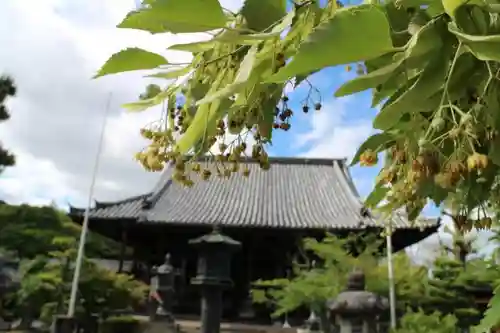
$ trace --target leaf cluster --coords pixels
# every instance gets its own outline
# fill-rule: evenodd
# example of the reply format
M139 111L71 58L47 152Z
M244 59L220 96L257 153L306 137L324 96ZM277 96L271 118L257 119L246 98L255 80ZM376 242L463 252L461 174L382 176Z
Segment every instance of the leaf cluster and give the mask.
M21 275L21 283L16 295L19 310L39 318L47 324L51 322L54 314L67 311L68 301L74 269L74 264L77 252L71 247L64 250L51 252L48 256L39 256L34 259L23 262L20 269ZM146 285L125 274L116 273L100 267L84 258L79 285L77 304L77 315L86 316L93 314L107 315L115 310L130 310L144 302L146 298L148 289Z
M439 333L458 333L457 320L452 314L444 315L437 311L433 312L432 314L428 314L421 310L415 311L409 309L401 319L399 328L391 332L396 333L426 333L430 332Z
M411 219L416 218L429 198L440 204L451 194L461 193L461 211L466 217L473 208L484 205L498 189L497 132L499 122L498 111L500 23L497 0L446 0L430 2L426 0L398 0L349 6L331 0L323 7L316 1L300 1L288 12L284 0L274 0L265 5L268 15L262 15L262 1L247 0L239 13L227 13L216 0L195 2L155 0L142 9L130 13L118 27L144 30L153 33L212 32L213 38L207 41L170 46L170 49L187 51L193 54L192 62L184 65L169 63L163 56L135 48L124 50L112 56L96 76L141 69L158 69L152 77L170 79L183 76L182 80L169 84L166 88L150 87L139 102L127 105L131 110L142 110L165 102L172 118L181 117L180 126L173 121L163 121L142 132L153 142L147 150L138 154L137 159L150 171L161 171L167 162L175 162L178 172L176 179L187 185L193 182L187 168L191 163L178 160L185 154L203 155L229 132L236 135L246 134L236 142L253 135L257 144L252 156L261 161L263 169L267 169L265 146L271 142L273 129L290 129L289 123L281 126L279 105L285 83L294 79L296 84L305 81L310 74L329 66L356 63L359 76L341 86L334 95L343 96L369 89L373 91L373 107L382 104L373 126L380 131L363 144L352 162L364 165L375 165L380 152L386 152L386 161L376 186L377 200L369 200L373 207L385 198L388 202L382 211L390 212L399 207L407 207ZM220 162L236 162L245 151L238 143L222 145ZM221 176L231 176L222 166ZM208 179L210 174L202 172L202 179ZM180 95L184 103L176 106ZM484 227L486 221L475 221ZM192 172L201 169L194 165Z
M20 259L33 258L42 253L46 253L57 250L68 245L68 241L75 248L78 241L81 230L80 226L74 223L64 212L58 211L52 207L34 207L27 205L16 205L0 204L0 243L5 250L13 252ZM117 258L120 252L120 247L118 243L96 234L90 232L86 246L86 252L89 257L112 258Z
M355 268L363 269L366 276L366 289L383 295L388 295L389 284L387 277L387 266L380 263L380 243L371 236L366 236L361 239L357 236L342 238L329 234L322 240L304 239L304 249L310 252L312 256L319 259L314 266L294 264L293 276L288 279L278 279L266 281L256 281L252 293L254 302L267 304L275 309L274 315L278 316L295 310L302 306L306 306L321 311L327 301L335 297L345 289L348 275ZM395 276L399 306L403 308L413 303L422 293L422 282L425 281L427 272L420 267L413 266L404 254L398 254L394 260Z
M176 165L174 179L188 186L192 185L197 173L201 179L208 179L213 175L228 177L239 171L246 177L250 172L246 169L240 170L238 163L242 157L251 157L257 160L264 171L270 167L266 148L272 141L272 133L276 130L288 131L291 127L290 120L296 110L290 108L283 93L285 85L289 80L274 81L270 78L286 65L288 60L316 26L332 17L339 4L333 1L323 8L315 1L301 1L289 12L284 0L261 1L257 0L247 0L238 14L224 11L217 1L196 1L192 2L156 0L148 3L147 7L129 14L118 27L144 30L153 33L171 32L175 33L204 32L209 31L214 37L207 41L169 46L169 50L180 50L192 53L194 59L188 64L173 64L160 55L136 48L122 50L111 57L98 72L98 76L139 69L157 69L150 77L170 80L167 86L149 85L138 102L125 105L131 111L141 111L156 105L164 104L166 114L157 122L150 124L140 132L152 145L135 156L148 171L161 171L170 161ZM302 103L302 112L321 109L321 98L311 84L309 93ZM203 169L196 161L198 156L210 154L213 147L218 147L216 170ZM294 81L296 85L305 80L305 76ZM251 147L246 147L249 140L254 142ZM192 154L191 158L183 158L188 153ZM232 134L236 139L227 139Z
M391 32L394 50L380 57L363 60L368 72L345 84L336 92L338 96L354 93L366 89L373 89L373 106L382 104L373 124L381 132L369 138L360 148L353 162L365 165L374 165L378 159L378 153L384 152L384 166L378 177L375 189L371 196L378 199L368 201L373 208L384 199L388 202L379 209L385 213L399 207L406 207L411 219L416 218L430 198L439 206L451 196L457 204L458 226L468 231L474 226L482 229L491 227L492 221L486 217L490 199L496 194L498 181L497 141L498 125L498 96L500 60L500 28L496 1L479 1L475 2L444 0L430 4L423 1L406 1L402 0L384 4L392 28L397 22L402 30ZM473 211L482 213L476 218L470 216Z
M446 257L440 257L435 261L431 278L426 267L414 265L405 253L398 253L393 256L393 268L396 299L398 311L410 313L403 319L402 332L410 331L413 324L423 319L423 329L445 324L442 329L446 332L451 327L470 327L479 323L481 315L477 307L476 296L489 294L500 280L499 270L492 262L481 259L470 260L465 267L460 261ZM364 270L366 277L366 289L380 295L389 295L388 265L380 258L379 244L367 235L363 240L354 236L344 239L328 234L322 241L311 239L304 239L304 249L317 260L316 265L295 263L293 273L288 279L284 278L265 281L255 281L252 293L254 303L265 304L274 309L274 316L279 316L293 311L303 306L314 309L319 313L324 310L325 302L337 296L345 287L348 275L355 266ZM358 244L358 248L353 248L353 243ZM493 312L489 309L490 318Z

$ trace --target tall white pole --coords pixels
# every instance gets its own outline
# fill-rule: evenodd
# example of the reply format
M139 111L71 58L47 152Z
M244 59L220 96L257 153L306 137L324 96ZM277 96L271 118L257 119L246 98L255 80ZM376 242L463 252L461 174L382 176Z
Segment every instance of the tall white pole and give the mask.
M75 265L75 269L73 277L67 317L73 317L75 312L76 303L76 299L78 291L78 287L83 259L87 233L88 231L89 216L90 208L92 201L99 165L104 140L104 136L107 123L108 115L110 108L112 94L110 92L107 102L98 145L93 171L92 178L89 190L88 199L81 231L77 256Z
M387 228L386 242L387 242L386 248L387 250L387 260L389 287L389 294L390 316L390 320L391 328L394 329L396 328L396 305L395 286L393 266L392 245L392 221L389 221Z

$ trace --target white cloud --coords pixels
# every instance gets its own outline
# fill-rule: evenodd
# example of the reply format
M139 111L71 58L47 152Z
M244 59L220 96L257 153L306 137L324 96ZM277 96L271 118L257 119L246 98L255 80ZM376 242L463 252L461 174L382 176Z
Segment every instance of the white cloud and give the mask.
M362 119L356 122L345 122L346 109L353 100L352 96L340 99L336 99L325 104L320 111L311 115L309 119L311 129L307 132L296 136L295 143L298 149L310 146L301 154L306 157L322 157L351 158L355 153L360 145L373 131L372 125L370 119Z
M113 93L102 159L95 196L100 200L110 200L150 190L159 175L144 172L132 156L147 143L139 137L139 128L160 117L159 108L139 114L128 114L121 111L120 104L136 100L148 82L143 79L141 73L127 73L91 81L92 76L110 55L126 47L136 46L165 55L170 62L188 62L191 55L181 52L165 51L169 45L209 38L208 34L172 35L168 34L152 35L145 32L114 28L116 24L131 10L135 8L135 0L54 0L40 1L32 0L20 1L0 1L0 19L6 28L0 31L0 42L6 46L0 53L0 72L12 75L18 87L18 96L8 103L13 118L2 124L0 141L17 156L19 162L0 177L2 198L10 202L38 203L54 201L65 204L69 199L73 203L84 204L86 200L108 93ZM241 0L221 1L223 6L233 10L241 6Z
M415 263L430 266L437 257L443 253L443 247L450 249L453 247L453 238L452 233L454 229L450 216L443 215L441 221L442 225L437 233L430 236L420 242L409 247L406 250ZM471 243L473 251L468 258L473 258L478 256L487 257L493 253L497 246L490 241L489 240L492 235L491 231L480 230L472 229L469 233L465 234L465 240Z
M72 190L69 184L69 178L67 174L58 169L56 165L51 161L47 159L40 159L36 158L30 154L20 151L16 151L16 167L7 169L2 175L0 179L0 192L7 202L18 204L23 203L29 203L35 205L39 205L50 204L55 197L60 200L70 196L79 196L79 194Z

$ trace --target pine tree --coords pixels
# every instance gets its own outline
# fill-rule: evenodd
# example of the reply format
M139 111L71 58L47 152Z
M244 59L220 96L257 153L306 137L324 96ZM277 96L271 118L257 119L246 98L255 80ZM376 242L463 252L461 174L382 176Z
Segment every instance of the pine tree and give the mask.
M469 327L478 323L481 317L481 315L477 308L471 288L473 287L475 281L470 281L464 280L464 265L458 260L443 257L437 259L432 272L433 276L428 283L428 294L423 300L424 306L429 312L438 311L444 314L453 314L457 317L459 326L464 328Z
M16 94L16 87L13 81L10 77L6 76L1 76L0 79L0 122L10 119L10 115L5 104L8 97L14 97ZM12 166L15 164L15 157L7 150L3 148L0 142L0 172L2 172L5 167Z

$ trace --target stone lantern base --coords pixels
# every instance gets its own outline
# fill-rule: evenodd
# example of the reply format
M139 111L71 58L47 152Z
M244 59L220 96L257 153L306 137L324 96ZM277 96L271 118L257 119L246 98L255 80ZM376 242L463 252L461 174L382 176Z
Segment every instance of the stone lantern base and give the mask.
M65 315L55 315L52 327L52 332L55 333L72 333L75 331L77 324L76 326L76 321L74 317L67 316Z

